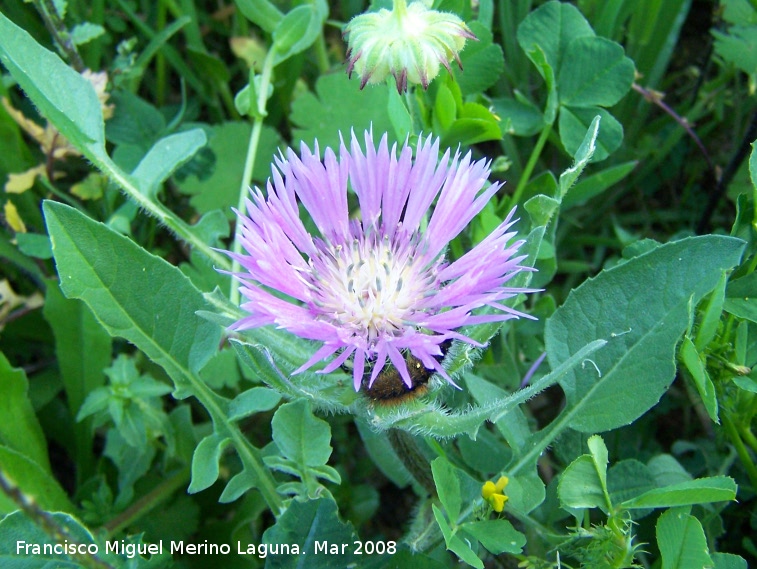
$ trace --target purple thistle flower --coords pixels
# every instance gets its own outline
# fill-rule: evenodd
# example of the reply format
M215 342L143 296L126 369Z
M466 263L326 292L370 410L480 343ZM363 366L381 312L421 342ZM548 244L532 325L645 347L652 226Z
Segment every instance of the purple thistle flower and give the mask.
M439 162L439 139L420 139L414 160L407 141L398 154L396 145L389 151L385 134L376 149L370 132L365 132L365 153L353 133L349 151L342 142L338 156L328 147L322 162L316 142L313 153L303 143L300 158L291 149L276 159L266 197L256 188L246 203L247 215L238 213L239 237L247 254L226 253L238 261L245 271L233 275L243 283L241 291L248 301L241 306L250 314L231 326L235 331L273 324L298 336L323 343L313 356L294 373L302 372L320 361L338 354L321 372L329 373L354 356L354 388L360 389L366 362L373 362L370 384L389 361L396 367L408 388L412 383L403 352L408 352L454 385L438 360L443 342L454 338L480 347L478 342L455 331L462 326L528 316L502 304L503 300L534 290L504 285L521 270L534 270L519 264L526 256L515 256L523 241L511 242L514 209L490 235L454 263L445 261L445 248L481 210L502 184L495 183L483 190L489 173L489 161L471 161L471 154L451 156L448 149ZM347 200L348 183L358 197L362 218L350 219ZM321 235L310 235L299 216L299 203L307 210ZM496 309L483 315L471 312L483 306Z

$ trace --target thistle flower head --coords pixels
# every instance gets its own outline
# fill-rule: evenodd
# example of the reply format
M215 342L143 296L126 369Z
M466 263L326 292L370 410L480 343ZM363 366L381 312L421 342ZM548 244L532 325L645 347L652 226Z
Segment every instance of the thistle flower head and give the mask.
M421 84L425 90L443 65L449 71L449 62L455 59L462 69L458 53L463 49L467 39L477 39L463 21L456 15L429 9L422 1L417 0L408 6L404 0L395 0L393 10L382 9L378 11L357 16L350 21L343 33L349 36L347 73L351 76L354 71L361 79L361 89L367 84L382 83L389 74L394 76L398 91L403 94L409 84Z
M349 151L343 142L337 155L329 147L321 161L317 143L313 151L302 144L300 158L290 149L276 159L265 197L258 188L246 202L247 214L238 213L239 239L247 254L228 253L244 270L233 275L243 283L241 291L248 301L242 307L250 314L232 325L237 331L270 324L323 344L295 374L335 355L322 371L328 373L354 357L354 387L358 391L367 365L371 366L370 384L390 361L409 387L411 379L404 354L410 353L428 369L436 371L451 382L441 363L441 344L452 338L479 345L455 330L463 326L524 316L501 302L527 289L504 286L516 273L526 269L519 264L526 256L515 256L523 241L512 241L513 211L490 235L458 260L447 262L444 249L480 211L501 185L496 183L485 189L490 163L447 151L438 163L439 139L420 139L415 156L407 143L397 152L396 144L389 151L386 134L376 148L370 132L365 132L365 152L353 133ZM361 217L352 219L348 210L348 185L356 193ZM319 233L310 234L299 215L301 204L308 212ZM491 307L487 314L473 314L475 308Z

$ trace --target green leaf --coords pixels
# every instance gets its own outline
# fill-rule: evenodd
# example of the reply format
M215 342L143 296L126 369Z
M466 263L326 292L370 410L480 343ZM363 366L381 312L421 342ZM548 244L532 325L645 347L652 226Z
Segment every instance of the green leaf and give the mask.
M492 104L494 111L502 120L501 125L509 125L506 133L517 136L532 136L538 134L544 126L544 118L542 112L532 103L524 99L511 98L507 97L501 97L492 99Z
M565 171L560 175L559 182L560 194L561 198L565 196L592 158L596 149L596 145L600 127L601 116L597 115L592 121L585 133L582 141L575 153L573 166Z
M27 455L6 446L0 444L0 462L4 476L15 484L28 496L32 498L40 508L49 511L59 511L74 512L76 509L69 499L66 493L50 472L31 459ZM2 513L15 510L19 507L10 501L9 506ZM4 506L4 501L0 501L0 508ZM0 536L4 535L0 531Z
M561 105L576 107L613 106L629 91L633 82L635 70L633 61L626 56L622 46L608 39L596 37L581 37L570 42L563 56L563 63L557 74L557 87Z
M281 399L281 395L275 391L264 387L255 387L242 393L229 403L228 412L230 420L238 420L259 412L271 410L278 404Z
M85 303L75 299L68 299L63 296L57 281L49 280L46 289L46 299L43 313L52 329L55 340L55 351L69 409L72 417L77 417L87 395L93 393L106 382L103 371L111 362L112 341L110 336L98 322L92 312ZM92 450L92 421L87 420L73 425L76 447L77 476L79 480L85 480L94 473L94 456Z
M699 327L696 334L695 343L697 350L701 351L715 338L722 314L728 275L724 271L720 281L708 300L704 309Z
M616 463L609 469L608 478L608 491L614 505L638 496L657 487L656 479L650 467L635 459L627 459ZM637 517L641 517L649 512L639 511L633 513Z
M300 399L281 406L275 413L272 421L273 439L283 455L301 466L320 466L326 464L332 452L331 442L331 430L328 423L312 414L309 401Z
M251 128L248 122L225 122L209 128L208 148L214 153L215 161L210 170L201 177L193 175L178 183L180 192L191 196L190 203L200 214L220 210L230 219L234 217L232 206L237 206ZM264 181L270 176L272 159L282 140L274 129L264 126L262 132L252 176L254 180Z
M48 457L46 440L28 396L29 384L24 370L20 368L13 368L3 353L0 352L0 406L0 445L16 451L26 456L33 462L37 464L49 474L51 471Z
M191 468L192 476L191 483L187 490L190 493L196 493L208 488L219 478L219 462L223 450L231 440L216 433L204 437L197 446L193 455Z
M502 48L497 44L493 42L493 36L491 31L477 21L472 21L468 23L471 30L479 41L468 40L460 55L463 70L455 66L452 67L452 74L459 85L461 92L465 96L483 92L497 82L504 69L504 59Z
M71 39L76 46L83 45L101 36L105 33L105 29L102 26L88 22L84 22L76 25L71 29Z
M753 272L745 276L729 282L726 289L726 298L724 304L724 310L738 317L757 323L757 272Z
M262 28L265 32L272 33L284 17L282 12L273 4L267 0L234 0L234 2L241 13L248 19Z
M155 198L161 183L167 179L176 169L190 160L200 148L206 145L206 136L202 129L199 128L167 136L159 140L149 151L140 162L132 174L141 192L146 195Z
M397 140L405 140L412 131L413 123L412 118L402 98L396 89L389 89L387 112L390 120L393 127L395 136Z
M714 563L714 569L748 569L747 561L739 555L724 553L713 553L711 556Z
M710 557L703 528L696 518L688 514L674 510L670 510L661 515L657 522L656 531L658 545L662 559L662 569L704 569L712 567L713 563Z
M461 503L460 482L456 470L452 464L443 457L438 457L431 462L432 473L439 498L450 520L456 521L460 515Z
M566 301L546 323L545 338L548 358L554 368L557 363L565 361L590 339L608 338L608 345L579 368L573 368L560 383L567 397L567 407L558 419L559 424L584 432L601 432L630 423L655 404L673 380L675 373L675 348L679 338L688 325L688 309L691 298L695 302L715 287L722 271L738 264L744 245L740 239L716 236L704 236L668 243L602 273L573 290Z
M447 522L442 511L434 504L432 504L433 512L436 520L442 532L445 542L447 550L454 552L460 559L477 569L484 569L483 563L472 549L469 544L465 542L452 531Z
M21 252L28 256L40 259L52 259L51 243L47 235L32 233L26 233L17 233L15 239Z
M185 388L217 349L221 331L216 325L198 318L196 311L206 307L203 297L180 271L162 259L148 253L131 241L65 205L46 201L43 207L63 292L68 296L83 300L110 334L123 337L133 343L165 370L177 385Z
M345 567L356 566L355 559L360 560L361 556L355 556L354 543L358 538L351 524L342 522L338 516L336 503L329 497L323 497L303 502L295 499L276 523L264 532L262 542L271 545L283 544L296 545L299 552L293 553L294 547L290 547L290 553L269 556L266 562L266 569L289 569L293 567L306 567L310 569L333 569L337 567ZM337 551L329 548L333 544Z
M610 167L588 176L576 183L564 197L562 203L563 209L583 204L595 196L599 195L612 186L627 177L635 168L638 164L638 161L630 161Z
M572 462L561 475L558 486L558 497L563 508L599 508L606 513L610 511L611 507L606 496L606 489L598 472L600 466L591 455L582 455ZM603 467L606 469L606 462Z
M680 356L691 376L703 402L709 416L715 423L720 424L718 413L718 403L714 385L709 375L697 349L694 344L688 336L684 336L680 349Z
M475 538L489 551L495 555L503 553L519 554L526 543L526 536L515 529L509 521L501 519L496 520L490 520L469 522L464 523L461 527L467 533L471 535Z
M518 27L517 34L518 43L539 69L539 63L533 59L532 54L535 46L539 46L543 52L550 67L557 72L561 66L569 45L575 39L585 37L593 38L595 34L590 25L576 7L569 4L551 0L529 14Z
M307 49L318 37L321 32L323 24L328 14L328 7L324 0L316 0L310 4L301 5L294 8L284 16L277 26L273 33L273 44L272 49L276 49L276 54L273 64L278 65L290 57Z
M59 57L41 46L26 32L0 13L0 60L21 87L34 102L42 114L50 119L68 140L88 156L105 156L103 119L100 102L91 83L61 61Z
M723 476L701 478L661 488L654 489L622 503L622 507L627 509L650 508L661 508L735 500L737 487L732 478Z
M601 117L601 124L595 144L595 150L591 158L591 162L598 162L603 160L620 147L623 139L623 127L609 112L599 107L578 108L570 107L561 107L559 117L559 131L561 141L566 151L572 156L578 152L587 131L591 128L592 122L597 116Z
M392 135L392 123L387 112L388 104L388 89L372 88L359 91L359 80L350 80L345 73L333 73L319 76L315 86L316 93L306 93L296 98L292 103L291 120L296 126L294 130L294 145L303 142L311 146L316 139L321 147L338 148L340 143L340 132L347 140L352 130L359 133L372 127L374 133L390 132L388 141L390 145L397 140Z

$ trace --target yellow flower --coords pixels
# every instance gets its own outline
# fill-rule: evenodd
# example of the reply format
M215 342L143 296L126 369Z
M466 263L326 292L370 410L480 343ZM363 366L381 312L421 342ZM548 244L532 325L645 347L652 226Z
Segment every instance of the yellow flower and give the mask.
M398 92L406 92L408 84L421 84L425 90L443 65L449 72L449 62L454 59L461 66L459 54L468 39L477 38L457 15L429 9L421 0L417 0L408 6L405 0L394 0L393 10L382 9L377 12L362 14L352 19L344 30L344 34L349 36L348 51L348 74L356 73L361 79L361 89L367 84L382 83L389 74L394 76Z
M496 483L496 484L490 481L485 482L482 487L482 496L491 506L494 511L499 513L503 511L505 503L509 498L504 493L504 489L510 480L506 476L501 476Z

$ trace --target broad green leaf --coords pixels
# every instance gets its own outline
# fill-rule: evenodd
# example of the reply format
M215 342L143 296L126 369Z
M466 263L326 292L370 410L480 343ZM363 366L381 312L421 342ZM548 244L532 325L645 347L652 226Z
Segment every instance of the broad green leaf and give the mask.
M530 101L507 97L493 98L492 103L495 113L502 119L501 126L510 125L506 133L518 136L532 136L538 134L544 126L544 118L542 112Z
M0 13L0 60L6 68L43 114L51 120L65 137L88 156L105 156L103 119L100 102L91 83L82 76L62 62L58 56L39 45L25 30L21 29Z
M468 40L460 55L462 69L453 64L452 73L463 95L471 95L483 92L497 82L504 69L504 59L502 48L497 44L493 42L492 32L477 21L471 21L468 25L479 41Z
M576 7L569 4L551 0L529 14L518 27L517 34L518 43L539 68L539 64L531 56L534 46L538 45L543 52L551 68L557 72L560 68L569 45L575 39L585 37L593 38L595 34L590 25Z
M592 163L602 161L620 147L623 139L623 127L611 114L601 107L576 108L572 107L561 107L559 117L559 131L561 141L567 152L572 156L578 152L587 131L597 116L601 117L601 124L595 144L595 151L591 158Z
M196 447L192 460L192 480L187 492L194 493L204 490L214 484L219 475L219 463L221 455L224 449L231 440L216 433L215 433L204 437Z
M653 476L657 487L671 486L680 483L692 480L692 476L685 469L672 455L666 454L661 454L650 459L647 464L650 472Z
M149 151L132 173L133 177L141 192L150 197L155 198L161 183L167 179L175 170L193 157L198 150L206 144L206 136L202 129L199 128L167 136L158 141Z
M216 350L220 339L220 331L217 326L198 317L195 313L206 306L201 294L180 271L163 260L148 253L131 241L67 206L45 201L44 210L62 289L67 296L83 300L111 335L123 337L135 344L166 371L178 387L188 387L191 376L199 370Z
M684 336L680 349L680 356L691 376L703 402L709 416L715 423L720 424L718 413L718 403L714 385L710 377L697 349L694 344L688 336Z
M237 206L251 128L248 122L225 122L209 128L208 147L216 158L211 167L200 176L191 175L178 183L180 192L191 196L190 203L200 214L220 210L230 219L235 216L231 208ZM263 181L270 177L272 160L281 142L280 136L272 128L264 126L259 144L252 176L254 180Z
M331 497L322 497L316 500L303 501L293 500L285 512L278 519L276 523L264 532L262 542L271 545L281 544L298 545L299 553L272 555L266 561L266 569L289 569L295 567L314 569L331 569L338 567L356 566L355 560L360 560L362 556L355 556L355 542L358 538L351 524L343 522L339 519L337 505ZM332 544L336 547L336 551L330 548Z
M590 339L607 338L608 346L583 362L582 368L573 368L560 383L566 393L567 407L558 419L559 425L585 432L601 432L630 423L654 405L672 382L675 374L675 348L679 338L688 325L688 310L690 299L696 302L716 286L722 271L739 263L744 243L730 237L704 236L668 243L602 273L573 290L567 300L546 323L545 337L548 358L552 366L566 360Z
M327 422L313 415L311 409L309 401L303 399L299 399L281 406L275 413L272 421L273 439L283 455L301 466L318 466L325 465L332 453L331 440L331 429Z
M726 288L726 296L723 307L725 311L738 317L743 318L752 322L757 322L757 272L753 272L745 276L729 282Z
M613 106L629 91L633 82L635 69L633 61L626 56L622 46L608 39L595 37L581 37L570 42L563 56L563 62L557 75L557 87L561 105L576 107Z
M714 569L748 569L747 561L739 555L724 553L713 553L711 556L714 563Z
M624 502L622 506L627 509L646 508L661 508L735 500L737 487L732 478L723 476L702 478L651 490Z
M572 462L561 475L558 486L558 496L562 507L567 509L574 508L598 508L607 513L611 507L606 496L606 491L598 474L598 465L590 455L582 455Z
M264 387L256 387L245 391L239 395L229 403L228 412L230 420L237 420L259 412L271 410L278 404L281 399L281 395L275 391Z
M662 559L662 569L705 569L714 566L708 550L706 538L700 522L694 516L675 510L671 510L664 513L658 520L656 528L657 541Z
M460 515L461 503L460 482L455 468L449 461L442 457L438 457L431 462L432 473L439 498L450 520L456 521Z
M442 532L447 549L453 552L462 560L477 569L484 569L483 563L477 556L468 543L464 541L453 532L446 520L442 511L434 504L432 506L434 516Z
M0 445L0 463L4 476L16 485L23 493L32 498L40 508L49 511L58 511L73 512L77 510L69 499L66 493L50 472L31 459L25 454L4 445ZM4 513L18 509L17 505L11 503L11 508L0 513ZM0 502L1 507L5 502Z
M21 252L28 256L40 259L51 259L52 255L51 244L48 236L46 235L27 232L28 233L17 233L15 239Z
M372 127L374 133L390 133L388 139L390 145L397 140L393 136L392 123L387 112L388 102L388 90L381 88L359 89L359 80L350 80L345 73L320 75L315 85L315 93L306 93L297 97L292 103L291 119L295 126L293 132L295 145L304 142L312 147L313 143L317 140L321 149L328 147L338 148L340 143L340 132L347 141L352 130L359 133Z
M609 469L608 476L608 491L614 504L625 501L640 495L657 487L655 478L651 470L648 466L637 460L633 459L627 459L618 462ZM649 512L634 512L635 517L640 517Z
M248 19L259 26L268 33L272 33L284 17L281 11L272 3L267 0L234 0L235 4L241 13Z
M7 448L23 454L49 474L51 473L50 464L48 457L46 440L28 396L29 385L24 369L13 367L2 352L0 352L0 407L0 444Z
M276 54L273 64L278 65L290 57L305 50L312 45L322 31L322 27L328 15L328 6L324 0L316 0L311 3L296 6L284 16L277 26L273 33L273 44L272 49L276 49Z
M464 523L461 527L465 532L471 535L476 539L489 551L495 555L503 553L520 553L526 542L526 536L515 529L509 521L502 519L490 520L468 522Z

